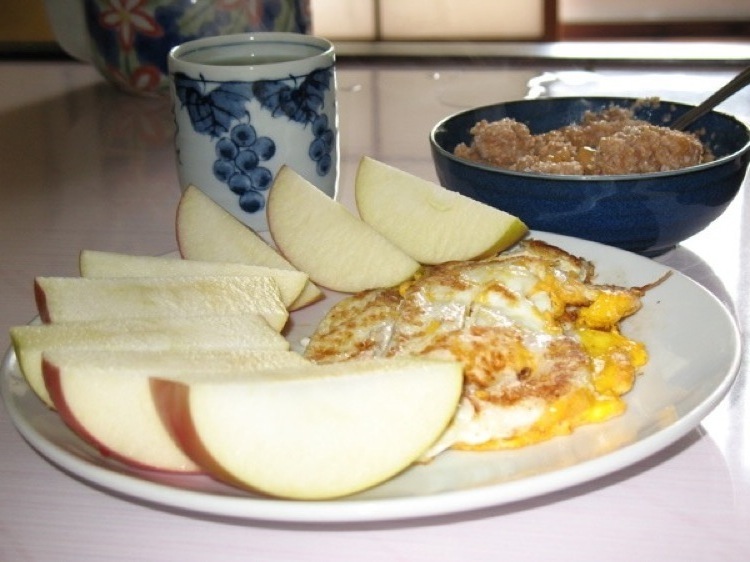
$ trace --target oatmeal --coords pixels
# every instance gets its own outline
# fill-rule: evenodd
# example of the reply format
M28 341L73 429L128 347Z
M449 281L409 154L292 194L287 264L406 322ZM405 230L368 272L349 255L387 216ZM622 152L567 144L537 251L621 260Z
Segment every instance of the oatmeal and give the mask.
M694 134L654 125L635 118L631 109L614 106L599 112L586 111L580 123L570 125L541 134L532 134L526 125L510 118L490 122L483 120L475 124L470 131L473 139L470 145L460 143L453 152L459 157L516 171L571 175L609 175L646 173L679 169L712 160L713 156Z

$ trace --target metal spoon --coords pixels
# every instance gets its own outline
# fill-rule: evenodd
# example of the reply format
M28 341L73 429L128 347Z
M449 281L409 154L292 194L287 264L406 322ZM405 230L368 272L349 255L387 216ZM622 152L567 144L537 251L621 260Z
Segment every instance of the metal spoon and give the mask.
M676 130L682 130L699 118L710 111L717 105L750 83L750 66L736 76L730 81L700 104L687 112L675 120L669 127Z

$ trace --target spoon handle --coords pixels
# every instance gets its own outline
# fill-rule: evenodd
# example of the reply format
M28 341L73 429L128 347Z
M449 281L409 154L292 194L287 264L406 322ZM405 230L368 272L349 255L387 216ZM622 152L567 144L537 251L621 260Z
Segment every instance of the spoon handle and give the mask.
M717 105L750 83L750 66L736 76L730 81L700 104L687 112L675 120L669 127L676 130L682 130L694 121L710 111Z

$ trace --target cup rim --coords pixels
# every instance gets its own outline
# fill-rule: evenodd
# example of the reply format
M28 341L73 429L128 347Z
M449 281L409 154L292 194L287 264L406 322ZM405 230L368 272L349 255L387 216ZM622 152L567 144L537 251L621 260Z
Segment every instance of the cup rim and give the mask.
M299 62L322 57L332 56L334 52L334 44L324 37L292 32L249 32L235 34L205 37L184 42L170 49L168 57L170 65L176 64L183 68L218 68L219 65L189 61L182 58L185 54L206 48L228 46L254 42L269 44L283 44L283 43L308 46L318 48L320 52L294 60ZM264 63L260 65L245 64L237 65L220 65L224 69L251 68L257 66L272 69L277 66L287 66L290 61L274 63Z

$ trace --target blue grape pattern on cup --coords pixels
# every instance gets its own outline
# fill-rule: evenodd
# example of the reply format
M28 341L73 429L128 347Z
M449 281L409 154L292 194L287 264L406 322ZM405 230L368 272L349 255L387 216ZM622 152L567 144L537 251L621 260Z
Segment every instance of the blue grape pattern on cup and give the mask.
M260 165L274 156L276 149L275 143L268 137L258 137L255 129L250 123L242 122L234 125L228 130L228 135L220 137L215 146L216 154L216 159L213 166L213 173L216 178L228 185L231 190L239 196L239 204L244 211L252 213L264 207L264 198L260 192L267 190L272 182L273 176L269 169Z
M328 175L333 165L332 152L335 146L335 134L323 110L325 91L331 88L333 67L317 69L303 78L291 76L282 80L264 80L253 82L218 82L191 78L179 72L174 78L176 96L187 111L194 131L214 138L216 158L213 165L213 175L239 197L239 206L248 213L258 212L266 206L264 193L272 184L273 174L264 164L276 155L276 145L272 138L259 134L252 122L246 104L255 98L275 118L286 118L309 128L313 137L308 150L309 158L316 163L316 172L321 176Z

